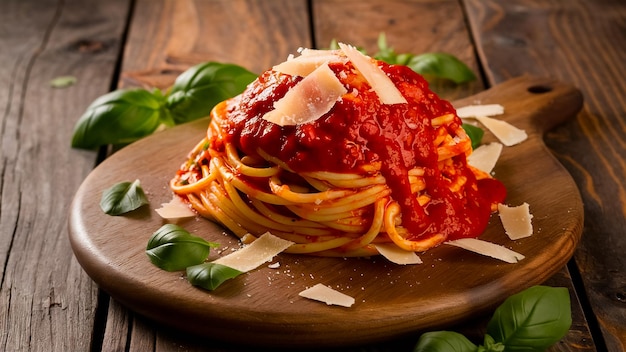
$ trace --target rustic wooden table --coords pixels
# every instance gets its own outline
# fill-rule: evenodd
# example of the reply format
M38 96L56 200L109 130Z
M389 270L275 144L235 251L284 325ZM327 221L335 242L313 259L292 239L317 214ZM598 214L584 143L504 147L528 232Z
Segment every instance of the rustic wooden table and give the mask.
M99 289L74 259L67 236L68 208L79 185L106 153L70 149L71 132L77 119L94 98L119 87L168 87L177 75L193 64L205 61L233 62L258 73L281 61L298 47L325 47L333 38L360 45L373 53L379 32L385 32L391 45L399 52L443 51L455 55L479 73L479 80L465 85L436 87L442 96L450 100L466 97L509 79L526 74L549 77L578 86L586 100L582 111L572 120L545 135L546 143L576 181L584 202L585 224L582 239L571 262L545 284L570 288L574 321L568 334L552 351L626 351L626 164L626 82L626 3L620 0L441 0L437 1L303 0L3 0L0 4L0 133L2 146L0 152L0 350L73 351L99 351L194 350L233 351L237 348L172 332L126 309ZM365 347L359 350L412 350L416 337ZM66 75L76 77L76 83L64 89L50 87L51 79ZM483 328L484 320L453 328L471 334Z

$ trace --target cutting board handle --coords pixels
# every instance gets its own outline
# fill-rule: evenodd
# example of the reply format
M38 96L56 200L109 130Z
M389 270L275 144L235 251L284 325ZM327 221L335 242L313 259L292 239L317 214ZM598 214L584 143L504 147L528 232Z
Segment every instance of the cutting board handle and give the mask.
M504 106L506 112L500 118L524 130L529 134L543 134L576 115L583 106L583 97L581 92L573 86L554 79L529 76L525 75L505 82L473 96L454 102L454 106L458 108L466 105L485 104L499 104Z

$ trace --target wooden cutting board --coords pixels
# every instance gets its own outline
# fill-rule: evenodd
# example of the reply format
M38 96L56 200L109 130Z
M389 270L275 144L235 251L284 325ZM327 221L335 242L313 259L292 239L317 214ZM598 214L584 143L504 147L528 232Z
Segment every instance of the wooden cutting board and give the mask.
M497 103L506 107L501 118L526 131L530 138L521 144L504 148L494 172L508 188L507 204L514 206L528 202L533 216L534 236L513 242L507 238L496 214L481 239L504 245L526 256L520 263L509 264L444 244L420 255L424 264L399 267L381 258L326 258L281 254L275 260L281 265L274 269L264 266L228 282L211 292L193 287L185 280L182 272L166 272L152 265L144 252L149 238L164 222L153 210L173 198L167 184L190 150L205 134L208 120L200 120L152 135L121 150L95 168L80 187L70 210L69 236L76 258L94 281L114 298L131 309L161 323L190 333L239 343L246 342L268 346L334 346L375 342L422 330L441 329L494 309L508 296L545 280L561 269L572 255L581 235L583 224L583 207L577 187L570 176L545 146L542 139L544 133L577 113L583 104L581 94L573 87L553 80L529 77L520 77L458 102L454 106ZM151 204L125 216L112 217L104 214L99 206L102 191L115 183L139 179ZM238 241L221 227L199 217L178 222L194 234L222 244L223 254L239 247ZM322 283L356 298L356 303L350 308L331 306L297 296L299 292L318 283ZM488 131L483 142L496 141ZM220 255L214 251L210 260Z

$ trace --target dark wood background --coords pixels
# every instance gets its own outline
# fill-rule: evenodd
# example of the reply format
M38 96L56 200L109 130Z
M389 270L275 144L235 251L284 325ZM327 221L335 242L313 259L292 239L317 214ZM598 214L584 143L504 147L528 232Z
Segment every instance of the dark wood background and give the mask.
M626 3L622 0L425 0L405 1L343 0L1 0L0 5L0 293L0 350L108 351L195 350L211 347L211 342L195 340L166 331L125 309L98 289L74 259L67 237L67 212L75 190L104 154L73 149L69 146L74 123L94 98L121 86L167 87L180 72L201 61L233 62L259 73L301 47L326 47L333 38L365 47L370 52L375 51L377 34L385 32L389 42L398 52L444 51L455 55L480 74L479 81L458 87L443 85L434 88L448 100L466 97L507 79L526 74L551 77L579 86L585 98L584 109L575 119L546 134L546 143L575 179L584 201L585 227L582 240L572 262L546 284L569 287L574 297L574 324L563 342L552 348L561 351L599 350L620 351L626 350L626 80ZM67 89L54 89L48 82L62 75L76 76L78 82ZM416 340L371 347L375 350L409 348ZM482 327L458 327L470 334Z

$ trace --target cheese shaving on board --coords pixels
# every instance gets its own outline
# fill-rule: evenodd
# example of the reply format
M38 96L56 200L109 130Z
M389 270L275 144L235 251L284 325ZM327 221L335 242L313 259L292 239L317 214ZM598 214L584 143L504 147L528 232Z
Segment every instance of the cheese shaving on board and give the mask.
M468 164L482 171L490 174L495 166L503 148L502 144L494 142L489 144L482 145L474 150L468 157L467 160Z
M197 215L187 204L183 202L181 198L175 195L170 202L161 204L161 208L154 209L162 218L167 219L175 219L193 217Z
M307 289L300 292L299 295L302 297L326 303L328 305L337 305L345 307L351 307L355 303L355 299L350 296L335 290L329 287L319 283Z
M524 203L521 205L512 207L502 204L498 204L498 211L500 219L507 235L511 240L515 240L531 236L533 233L532 221L531 220L533 216L530 212L529 203Z
M417 264L422 264L421 258L414 252L404 250L400 248L394 244L381 244L383 243L374 245L380 254L390 261L396 264L402 265Z
M505 121L496 119L484 116L480 116L475 118L484 126L488 129L506 146L512 146L518 144L527 139L527 135L525 131L518 128L512 125Z
M493 243L473 238L463 238L455 240L443 242L446 244L459 247L476 253L498 259L508 263L516 263L525 258L525 256L500 245Z
M486 104L484 105L470 105L466 106L456 109L457 115L461 118L468 118L480 116L493 116L500 115L504 113L504 107L499 104Z
M373 62L370 57L365 56L355 48L349 45L343 43L339 43L340 47L356 68L363 76L367 80L369 84L376 93L383 104L407 104L406 100L391 80L380 67Z
M267 232L250 244L236 251L214 261L213 263L224 265L243 272L247 272L256 268L273 259L273 257L282 252L294 243L277 237Z
M348 91L327 64L322 64L287 92L284 97L274 103L274 109L264 115L263 119L277 124L281 126L302 124L316 120L331 110L335 103Z

